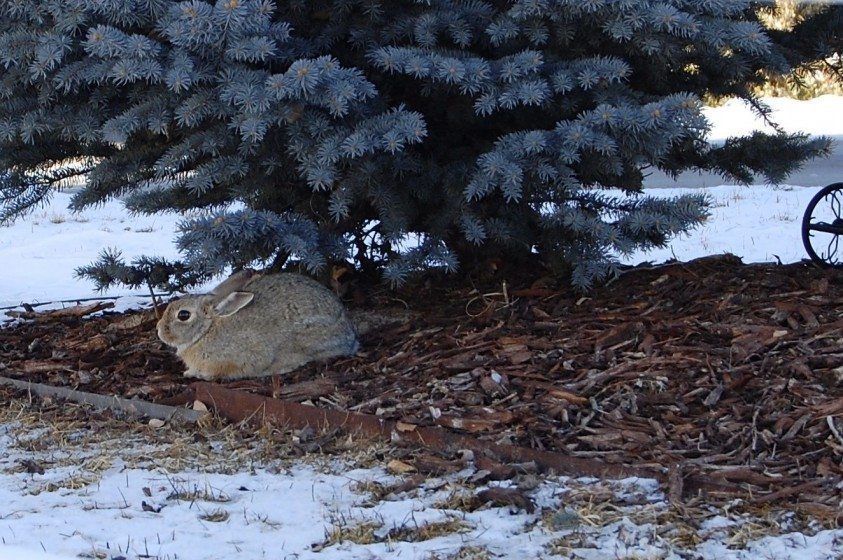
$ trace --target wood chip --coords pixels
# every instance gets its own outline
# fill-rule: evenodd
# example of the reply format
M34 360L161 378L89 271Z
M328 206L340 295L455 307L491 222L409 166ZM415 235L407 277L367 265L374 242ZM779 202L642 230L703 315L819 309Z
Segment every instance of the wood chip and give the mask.
M395 459L388 461L386 467L387 471L393 474L405 474L409 473L416 472L416 468L414 465Z

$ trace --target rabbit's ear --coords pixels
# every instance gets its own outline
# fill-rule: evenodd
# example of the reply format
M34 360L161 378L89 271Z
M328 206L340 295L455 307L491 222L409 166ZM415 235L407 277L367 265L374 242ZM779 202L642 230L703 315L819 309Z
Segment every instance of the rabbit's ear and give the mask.
M218 316L230 316L237 312L249 304L254 299L254 294L250 292L241 292L237 291L228 295L221 301L214 306L214 310Z
M253 279L258 276L257 272L251 269L245 269L231 275L212 290L212 294L220 298L228 295L233 292L243 288Z

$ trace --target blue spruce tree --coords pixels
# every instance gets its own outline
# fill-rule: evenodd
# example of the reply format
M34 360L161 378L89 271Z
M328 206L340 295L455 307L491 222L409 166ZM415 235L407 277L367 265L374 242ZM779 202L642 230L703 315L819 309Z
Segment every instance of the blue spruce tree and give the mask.
M190 271L190 281L246 264L298 262L315 272L332 259L353 259L396 283L423 266L465 267L494 254L516 263L539 259L551 269L569 272L574 285L585 287L615 270L615 255L660 245L704 220L708 203L703 195L664 199L640 195L643 176L655 168L675 174L688 169L713 170L746 182L757 172L776 182L806 159L827 151L827 142L784 133L733 139L718 148L708 144L700 100L705 94L741 96L763 113L766 109L749 93L762 74L787 71L787 60L758 23L752 2L741 0L217 0L8 0L0 4L0 219L10 219L48 198L55 187L75 178L85 181L72 206L78 209L120 196L134 212L188 211L178 234L184 263L161 263L166 271ZM85 271L103 285L130 276L114 253ZM622 189L626 196L607 196L606 188Z

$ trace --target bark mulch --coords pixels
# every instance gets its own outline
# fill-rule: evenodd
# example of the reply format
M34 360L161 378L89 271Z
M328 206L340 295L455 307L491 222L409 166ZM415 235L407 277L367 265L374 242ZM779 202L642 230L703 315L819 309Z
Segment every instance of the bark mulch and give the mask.
M759 504L788 504L814 515L839 520L843 496L843 279L839 270L822 270L809 265L746 265L729 255L628 271L614 282L583 297L546 279L518 283L488 282L489 290L435 283L375 297L378 309L389 307L410 311L402 320L378 327L363 336L363 350L356 356L326 364L311 364L284 377L282 385L270 378L224 383L228 388L380 418L404 429L432 429L502 448L524 449L577 461L658 472L668 486L671 500L681 501L696 489L708 490L708 498L725 503L737 497ZM28 313L30 320L0 329L0 375L98 393L161 402L175 402L193 380L182 378L180 361L156 338L152 312L85 317L78 309L64 313Z

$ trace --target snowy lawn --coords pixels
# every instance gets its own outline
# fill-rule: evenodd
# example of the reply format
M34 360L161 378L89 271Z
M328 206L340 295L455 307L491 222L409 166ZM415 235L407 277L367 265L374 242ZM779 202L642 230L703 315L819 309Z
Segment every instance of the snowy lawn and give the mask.
M91 282L75 280L74 273L75 268L92 263L103 248L117 248L129 259L144 254L173 258L178 255L173 242L178 215L143 216L129 216L119 202L113 201L97 208L74 214L67 209L71 194L60 192L54 195L51 203L9 226L0 229L0 308L23 302L35 303L58 299L90 298L97 295ZM105 295L112 296L144 292L118 289Z
M60 438L48 418L34 417L15 402L5 404L0 423L0 560L40 558L271 559L474 558L541 558L553 555L590 559L835 559L843 557L843 531L802 524L785 512L749 517L729 511L699 510L694 520L678 517L653 482L522 478L520 483L533 496L542 514L506 507L459 507L476 491L466 484L471 470L442 479L429 477L418 489L404 493L376 492L397 480L376 462L319 458L289 460L265 449L256 454L232 447L222 428L195 430L177 426L152 427L128 421L114 436L80 421L66 423ZM176 257L172 241L178 216L129 217L117 201L76 215L66 211L69 194L57 193L50 205L0 231L0 306L95 297L91 283L73 278L73 269L92 262L103 247L118 247L127 259L142 254ZM798 232L802 213L819 184L800 186L717 186L705 190L715 202L711 218L703 227L674 241L668 249L632 256L627 263L654 262L732 252L747 262L794 261L806 258ZM827 96L811 102L774 101L785 109L779 116L786 128L843 137L843 119L828 117L843 114L843 98ZM753 125L745 109L729 105L708 111L715 137L744 132ZM839 148L836 159L821 164L843 176ZM141 299L126 297L118 300L118 310L137 305ZM118 287L107 296L146 295ZM652 189L655 194L674 195L687 189Z
M759 510L756 516L725 509L698 506L682 511L670 506L655 481L642 479L611 481L525 475L501 486L517 485L531 496L538 509L532 514L516 507L480 505L470 479L477 472L472 467L447 477L428 477L408 490L396 487L403 480L384 469L382 450L353 442L347 443L352 460L318 454L298 459L289 458L290 447L264 434L249 438L248 428L157 426L94 417L87 426L82 411L35 414L21 409L4 411L0 433L0 501L3 505L0 529L0 559L65 558L208 560L241 558L369 560L379 558L432 559L542 558L556 556L596 560L611 558L633 560L702 558L735 559L835 559L843 550L843 532L800 523L788 513Z
M711 215L706 223L690 232L677 238L667 247L646 252L638 252L622 260L625 264L639 264L646 261L657 263L672 259L684 261L709 255L727 252L738 256L745 262L775 262L792 263L808 258L801 240L801 220L807 205L819 188L786 185L774 186L754 186L723 185L703 190L713 200ZM651 190L646 193L660 196L671 196L700 190L665 188ZM827 206L818 204L816 217L826 219Z

